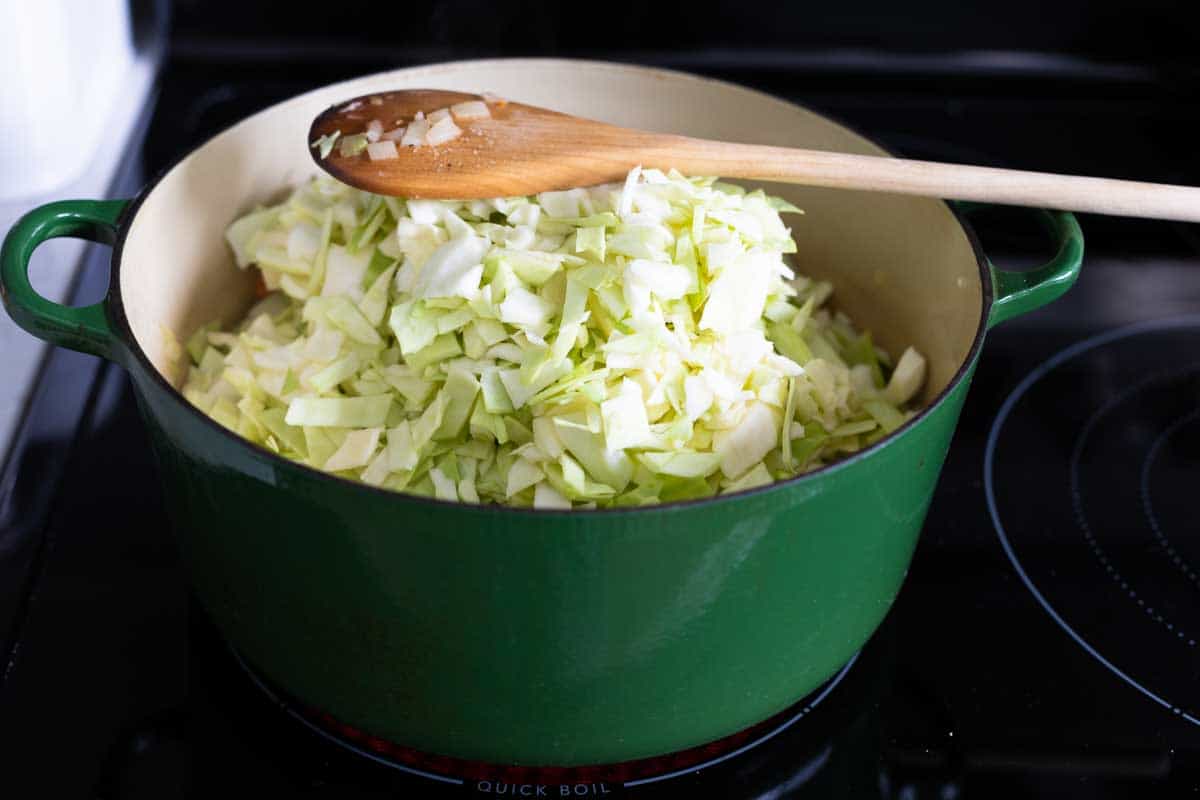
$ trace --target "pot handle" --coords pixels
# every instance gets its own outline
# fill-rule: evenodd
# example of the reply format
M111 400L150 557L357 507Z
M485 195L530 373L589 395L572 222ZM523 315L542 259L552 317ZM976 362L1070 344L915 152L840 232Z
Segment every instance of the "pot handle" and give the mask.
M988 329L1015 316L1040 308L1064 294L1078 278L1084 252L1083 234L1075 216L1069 212L1053 210L1027 209L1036 216L1057 243L1057 253L1044 265L1028 271L1012 271L998 268L987 259L992 278L994 298L988 321ZM967 217L986 206L982 204L961 202L954 205Z
M75 308L53 302L41 296L31 285L28 275L29 260L34 250L44 241L58 237L72 237L112 245L117 239L118 221L128 201L66 200L43 205L27 213L12 227L0 248L0 296L10 317L25 330L37 337L53 344L115 360L116 335L108 322L103 303Z

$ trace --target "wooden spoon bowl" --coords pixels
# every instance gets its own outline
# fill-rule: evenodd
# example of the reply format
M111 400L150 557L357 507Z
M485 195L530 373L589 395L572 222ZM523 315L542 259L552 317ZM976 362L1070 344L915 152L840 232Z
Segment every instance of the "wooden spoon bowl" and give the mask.
M489 101L490 118L456 122L464 134L451 142L434 146L399 146L399 158L373 162L365 153L344 157L336 146L325 159L313 147L311 152L318 166L345 183L376 194L433 199L461 199L512 196L591 185L622 179L637 162L637 152L626 145L605 148L604 143L628 137L630 130L515 102ZM344 136L364 132L371 120L379 120L386 129L408 124L418 112L429 112L464 102L484 99L479 95L437 90L406 90L358 97L328 109L315 119L309 131L309 142L338 131ZM647 139L686 140L686 137L645 134Z

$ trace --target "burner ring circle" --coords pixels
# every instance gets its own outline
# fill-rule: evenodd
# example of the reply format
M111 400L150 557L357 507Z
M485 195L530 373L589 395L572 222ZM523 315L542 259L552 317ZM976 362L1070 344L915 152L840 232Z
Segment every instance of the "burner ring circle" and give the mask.
M1123 390L1092 413L1072 446L1069 464L1072 510L1076 522L1089 548L1101 567L1126 598L1136 605L1141 612L1190 647L1196 647L1196 640L1187 633L1181 625L1171 622L1139 596L1137 589L1117 568L1112 558L1100 543L1086 513L1083 500L1082 480L1080 476L1083 454L1093 433L1102 422L1124 404L1155 385L1168 382L1177 376L1177 372L1162 372L1150 376ZM1141 473L1142 482L1139 489L1144 489L1146 476ZM1142 495L1144 511L1146 495Z
M1030 372L1005 399L996 415L988 434L984 455L983 472L985 498L989 514L1003 550L1020 579L1042 608L1059 627L1088 654L1122 681L1156 704L1194 725L1200 726L1200 718L1167 700L1124 671L1102 654L1059 613L1034 582L1017 555L1002 521L995 492L995 456L1001 430L1018 402L1037 382L1058 366L1092 349L1141 334L1150 332L1191 328L1200 325L1200 315L1188 315L1166 319L1142 322L1097 335L1076 343L1060 351Z
M1164 554L1195 586L1200 587L1200 574L1194 566L1178 552L1165 532L1159 516L1155 510L1150 489L1151 472L1164 446L1178 431L1200 419L1200 408L1177 419L1161 432L1152 444L1143 461L1140 472L1140 493L1144 513L1151 530L1163 549Z

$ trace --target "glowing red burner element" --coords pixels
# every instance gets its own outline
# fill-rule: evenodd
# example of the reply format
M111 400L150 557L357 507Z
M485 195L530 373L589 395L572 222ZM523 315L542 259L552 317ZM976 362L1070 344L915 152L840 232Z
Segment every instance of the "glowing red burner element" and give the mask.
M673 753L625 762L603 765L567 767L555 766L513 766L474 761L427 753L384 740L337 720L327 713L295 702L293 706L311 723L328 733L403 766L422 771L472 781L517 784L556 784L623 783L693 768L731 752L784 724L796 716L796 708L792 707L758 724L716 741Z
M512 785L561 785L614 784L646 782L705 767L765 741L784 730L813 710L840 682L857 660L857 654L816 693L766 720L721 739L677 752L624 762L590 766L526 766L493 764L428 753L395 743L342 722L327 712L309 706L268 685L259 674L239 657L238 661L260 687L288 712L329 738L363 754L433 778Z

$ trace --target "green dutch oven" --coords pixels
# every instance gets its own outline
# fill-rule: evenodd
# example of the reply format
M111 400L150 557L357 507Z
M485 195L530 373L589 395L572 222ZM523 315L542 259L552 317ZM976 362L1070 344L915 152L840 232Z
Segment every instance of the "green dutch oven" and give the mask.
M739 86L662 70L576 61L498 60L455 63L378 74L315 91L274 106L225 131L185 157L131 202L66 201L37 208L10 230L2 252L3 298L10 316L46 341L112 359L128 370L148 427L177 536L198 596L231 645L259 673L297 699L369 734L431 753L501 763L569 766L622 761L683 749L728 735L769 717L812 691L850 660L881 622L902 583L988 327L1056 298L1076 280L1082 256L1082 236L1071 214L1040 212L1058 241L1057 256L1036 271L1009 273L990 265L953 208L937 200L779 185L766 186L807 211L793 223L801 271L835 283L837 303L894 354L912 343L930 359L924 410L894 434L844 461L771 486L708 500L628 510L560 512L467 506L395 494L320 473L243 441L191 407L176 389L181 377L169 343L213 318L236 319L252 301L252 277L234 268L222 232L232 218L313 172L303 135L314 114L343 98L414 86L494 93L614 123L719 139L881 154L870 141L806 109ZM113 244L110 288L104 302L80 309L57 305L35 294L26 275L29 257L38 243L61 235Z

